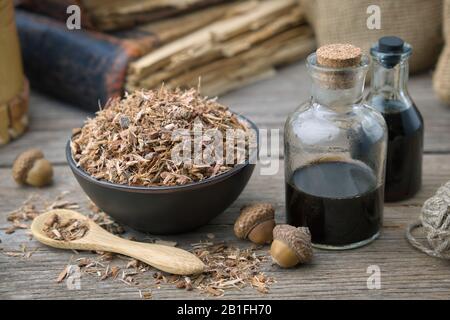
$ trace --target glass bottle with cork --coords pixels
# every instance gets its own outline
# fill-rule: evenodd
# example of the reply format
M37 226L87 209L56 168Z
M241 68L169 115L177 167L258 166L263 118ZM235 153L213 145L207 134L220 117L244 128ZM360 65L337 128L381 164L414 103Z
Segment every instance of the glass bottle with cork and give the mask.
M381 112L385 119L388 127L388 145L385 188L385 201L399 201L412 197L421 188L422 174L422 161L424 128L423 119L420 113L409 94L407 89L408 73L408 59L412 53L412 47L399 38L390 36L381 38L371 49L373 64L371 83L371 88L366 98L366 103Z
M312 97L288 117L285 126L285 172L287 221L290 225L308 227L311 233L313 245L319 248L340 250L354 248L367 244L378 237L382 225L384 192L384 181L387 140L387 129L383 117L375 110L362 103L365 78L369 65L369 58L361 53L360 49L348 44L334 44L321 47L307 58L307 67L312 79Z

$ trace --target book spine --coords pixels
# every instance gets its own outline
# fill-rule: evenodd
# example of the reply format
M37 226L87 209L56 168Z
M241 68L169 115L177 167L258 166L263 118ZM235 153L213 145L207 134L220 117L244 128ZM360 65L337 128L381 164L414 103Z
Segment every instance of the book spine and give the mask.
M160 9L146 10L124 14L117 12L117 8L114 10L108 10L110 4L105 0L103 6L107 9L101 14L89 8L89 1L77 0L17 0L20 7L30 11L48 16L61 21L65 21L68 17L66 10L69 5L78 5L81 10L81 23L83 28L104 31L110 31L125 30L141 24L152 22L177 15L191 12L203 8L225 2L226 0L202 0L190 2L185 6L180 7L175 3L171 5L169 0L165 6L163 1L160 5ZM127 2L123 0L123 7L127 7ZM152 0L147 0L150 4Z
M17 10L16 19L23 57L25 72L29 79L32 87L43 91L70 103L88 110L98 110L98 104L104 104L110 98L121 95L123 91L128 64L139 53L131 46L125 46L120 40L104 34L79 30L68 30L65 25L49 18L20 10Z

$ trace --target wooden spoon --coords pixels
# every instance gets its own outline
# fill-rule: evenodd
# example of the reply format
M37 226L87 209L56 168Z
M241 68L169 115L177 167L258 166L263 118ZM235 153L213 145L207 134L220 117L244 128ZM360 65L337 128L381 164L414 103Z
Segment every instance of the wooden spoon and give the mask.
M201 260L187 251L177 248L163 245L135 242L117 237L106 231L91 220L74 210L57 209L42 214L35 218L31 226L31 230L34 237L40 242L52 247L64 249L68 249L112 252L132 257L148 264L158 269L172 274L183 275L188 275L200 273L205 270L205 266ZM82 238L71 241L62 241L49 238L44 231L45 223L53 214L57 214L61 220L75 219L87 222L89 230Z

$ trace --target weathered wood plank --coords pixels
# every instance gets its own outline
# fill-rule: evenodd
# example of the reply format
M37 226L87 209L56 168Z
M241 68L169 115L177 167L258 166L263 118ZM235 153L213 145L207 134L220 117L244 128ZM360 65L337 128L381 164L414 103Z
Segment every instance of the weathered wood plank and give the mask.
M299 63L288 68L284 68L273 78L259 82L236 91L222 97L221 101L237 112L244 114L257 123L260 128L278 129L282 131L286 117L293 110L303 101L308 98L310 82L304 63ZM30 132L24 137L10 144L0 148L0 166L6 166L11 164L18 153L30 147L35 146L43 149L49 160L55 163L65 163L64 148L72 128L81 126L88 113L33 92L31 97L30 110ZM410 91L425 119L425 152L430 153L436 152L443 153L450 153L450 145L449 141L450 133L450 107L444 105L438 101L432 90L431 74L424 74L410 78Z
M2 181L0 192L0 228L5 228L7 224L5 220L6 214L19 206L21 202L28 198L31 193L35 193L42 196L43 200L51 201L63 191L69 191L68 200L72 200L84 205L88 203L87 197L81 189L74 178L69 168L65 166L57 166L55 169L55 177L53 186L41 189L35 189L27 187L18 187L12 178L10 168L4 168L0 169L0 181ZM259 201L267 201L272 203L276 206L277 212L277 221L284 222L284 180L283 169L284 163L280 160L279 170L277 174L272 176L266 176L260 175L259 167L257 167L247 187L237 201L227 210L221 215L212 221L211 224L225 224L229 225L233 224L239 213L239 209L242 205ZM411 206L420 207L425 199L429 198L436 190L441 185L450 179L450 155L425 155L424 162L423 186L421 191L414 198L401 202L388 204L389 207L396 208L400 208L403 206Z
M405 225L418 218L421 204L442 184L450 179L450 108L438 102L431 89L431 78L428 73L411 78L410 90L425 119L426 130L424 166L424 186L415 198L403 202L386 205L383 233L380 239L369 246L356 250L340 252L317 251L313 264L286 271L267 263L263 269L278 281L272 288L270 295L262 295L250 288L229 293L224 298L253 299L296 299L391 298L403 299L418 298L433 298L444 299L450 297L450 262L431 258L412 249L404 238ZM82 291L69 291L64 284L56 284L55 279L74 253L45 247L31 239L21 229L12 235L5 235L7 213L16 208L34 191L44 199L52 200L63 190L71 191L66 199L78 201L85 209L88 201L65 164L64 147L71 128L81 125L87 113L37 94L33 92L31 104L31 130L26 136L0 149L0 298L67 299L79 298L102 299L139 299L139 287L129 287L116 280L99 281L89 276L82 276ZM275 78L255 84L225 96L221 100L235 110L249 116L263 128L281 128L287 114L307 97L309 84L304 65L300 63L282 70ZM273 176L261 176L257 170L240 198L224 213L212 221L209 225L187 234L159 238L177 241L182 248L189 248L189 244L205 238L207 233L214 233L217 241L228 241L243 247L250 244L234 239L232 225L242 205L256 201L270 201L277 207L277 222L284 222L284 188L283 165L281 160L278 173ZM18 187L11 178L10 166L16 154L29 147L41 147L51 161L56 164L54 185L40 190ZM152 288L154 299L201 299L206 297L195 292L186 293L171 286L164 286L160 289ZM366 271L369 265L379 265L382 273L382 290L368 290L366 284L368 275ZM18 250L21 244L25 244L29 249L38 248L29 260L4 256L1 252ZM142 288L152 287L151 272L139 278ZM145 239L145 234L130 232L139 239Z
M380 239L368 246L356 250L339 252L316 251L313 263L291 270L283 270L269 263L264 265L263 270L277 280L269 295L262 295L249 288L239 291L228 292L225 298L249 299L306 299L329 298L335 299L354 298L360 299L365 298L447 298L450 293L450 262L433 259L412 249L404 238L404 228L386 227ZM88 275L81 276L81 290L68 290L64 283L58 284L55 280L60 271L68 264L74 253L45 247L27 238L21 230L14 236L2 237L4 251L15 250L24 242L30 249L39 248L28 260L18 258L6 257L0 253L0 298L66 299L84 298L97 299L139 299L139 288L151 288L155 299L168 299L205 298L200 294L176 289L172 286L163 286L160 290L153 286L152 272L139 276L140 287L130 287L117 280L100 281ZM217 241L227 240L243 248L250 244L230 238L232 226L207 226L194 233L177 236L176 240L185 248L189 248L188 244L205 238L206 233L214 233ZM375 264L381 268L381 290L368 290L366 285L367 277L367 267ZM400 211L388 210L386 217L387 225L396 225L398 214L404 217L417 214L418 208L404 207ZM71 259L93 255L81 253ZM116 260L115 264L124 265L124 261Z
M358 250L342 252L317 251L315 261L310 265L290 271L283 271L274 266L266 265L264 270L278 281L268 296L261 295L250 289L230 293L225 297L242 299L259 298L281 299L304 298L413 298L418 291L421 298L444 298L450 294L450 274L449 263L433 259L417 252L408 245L404 238L404 229L408 223L416 219L420 210L419 204L441 184L449 178L450 155L425 155L424 188L416 199L405 205L388 205L385 210L385 225L381 239L369 246ZM25 243L30 250L36 247L40 249L28 260L0 255L0 279L8 279L0 282L0 296L7 298L90 298L139 299L138 287L129 287L118 281L99 281L88 276L82 277L82 291L70 291L62 284L55 283L55 278L70 259L73 253L47 248L28 238L23 231L17 231L14 235L6 236L4 231L8 224L5 222L6 212L13 209L35 189L17 187L10 177L9 169L0 169L0 181L5 181L0 196L0 245L4 251L18 250L20 244ZM256 172L244 193L234 205L209 225L191 233L160 238L177 241L183 248L189 248L189 244L206 238L207 233L215 233L217 241L226 240L245 247L248 243L236 240L232 234L232 224L238 213L239 207L245 203L262 200L273 202L277 207L277 221L283 221L283 179L280 174L273 176L259 176ZM52 187L37 191L46 199L50 200L64 189L70 191L69 200L75 200L86 206L85 197L66 166L58 166L56 170L55 183ZM368 290L366 286L367 277L366 268L373 264L380 266L382 273L382 290ZM169 286L159 290L153 289L154 299L186 299L186 293ZM139 280L144 288L153 284L150 272ZM205 297L197 293L190 293L189 297L195 299ZM139 239L145 238L145 234L130 232Z

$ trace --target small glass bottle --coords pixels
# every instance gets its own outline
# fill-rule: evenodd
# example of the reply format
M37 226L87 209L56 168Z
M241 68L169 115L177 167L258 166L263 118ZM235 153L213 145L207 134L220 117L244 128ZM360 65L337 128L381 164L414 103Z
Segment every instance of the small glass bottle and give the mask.
M412 197L421 188L422 174L422 161L424 128L422 116L412 100L407 90L408 72L408 59L412 52L411 46L398 37L382 37L371 49L371 54L373 58L373 66L371 88L365 100L367 104L381 112L385 119L388 129L388 145L385 186L385 201L399 201Z
M360 49L350 45L337 44L321 47L307 58L307 67L312 79L312 95L310 100L304 103L288 117L285 126L285 174L287 222L292 225L310 228L313 245L319 248L340 250L358 247L366 244L378 237L382 225L384 194L384 181L387 140L387 129L383 117L374 109L362 104L364 83L370 60L367 55L362 55Z

